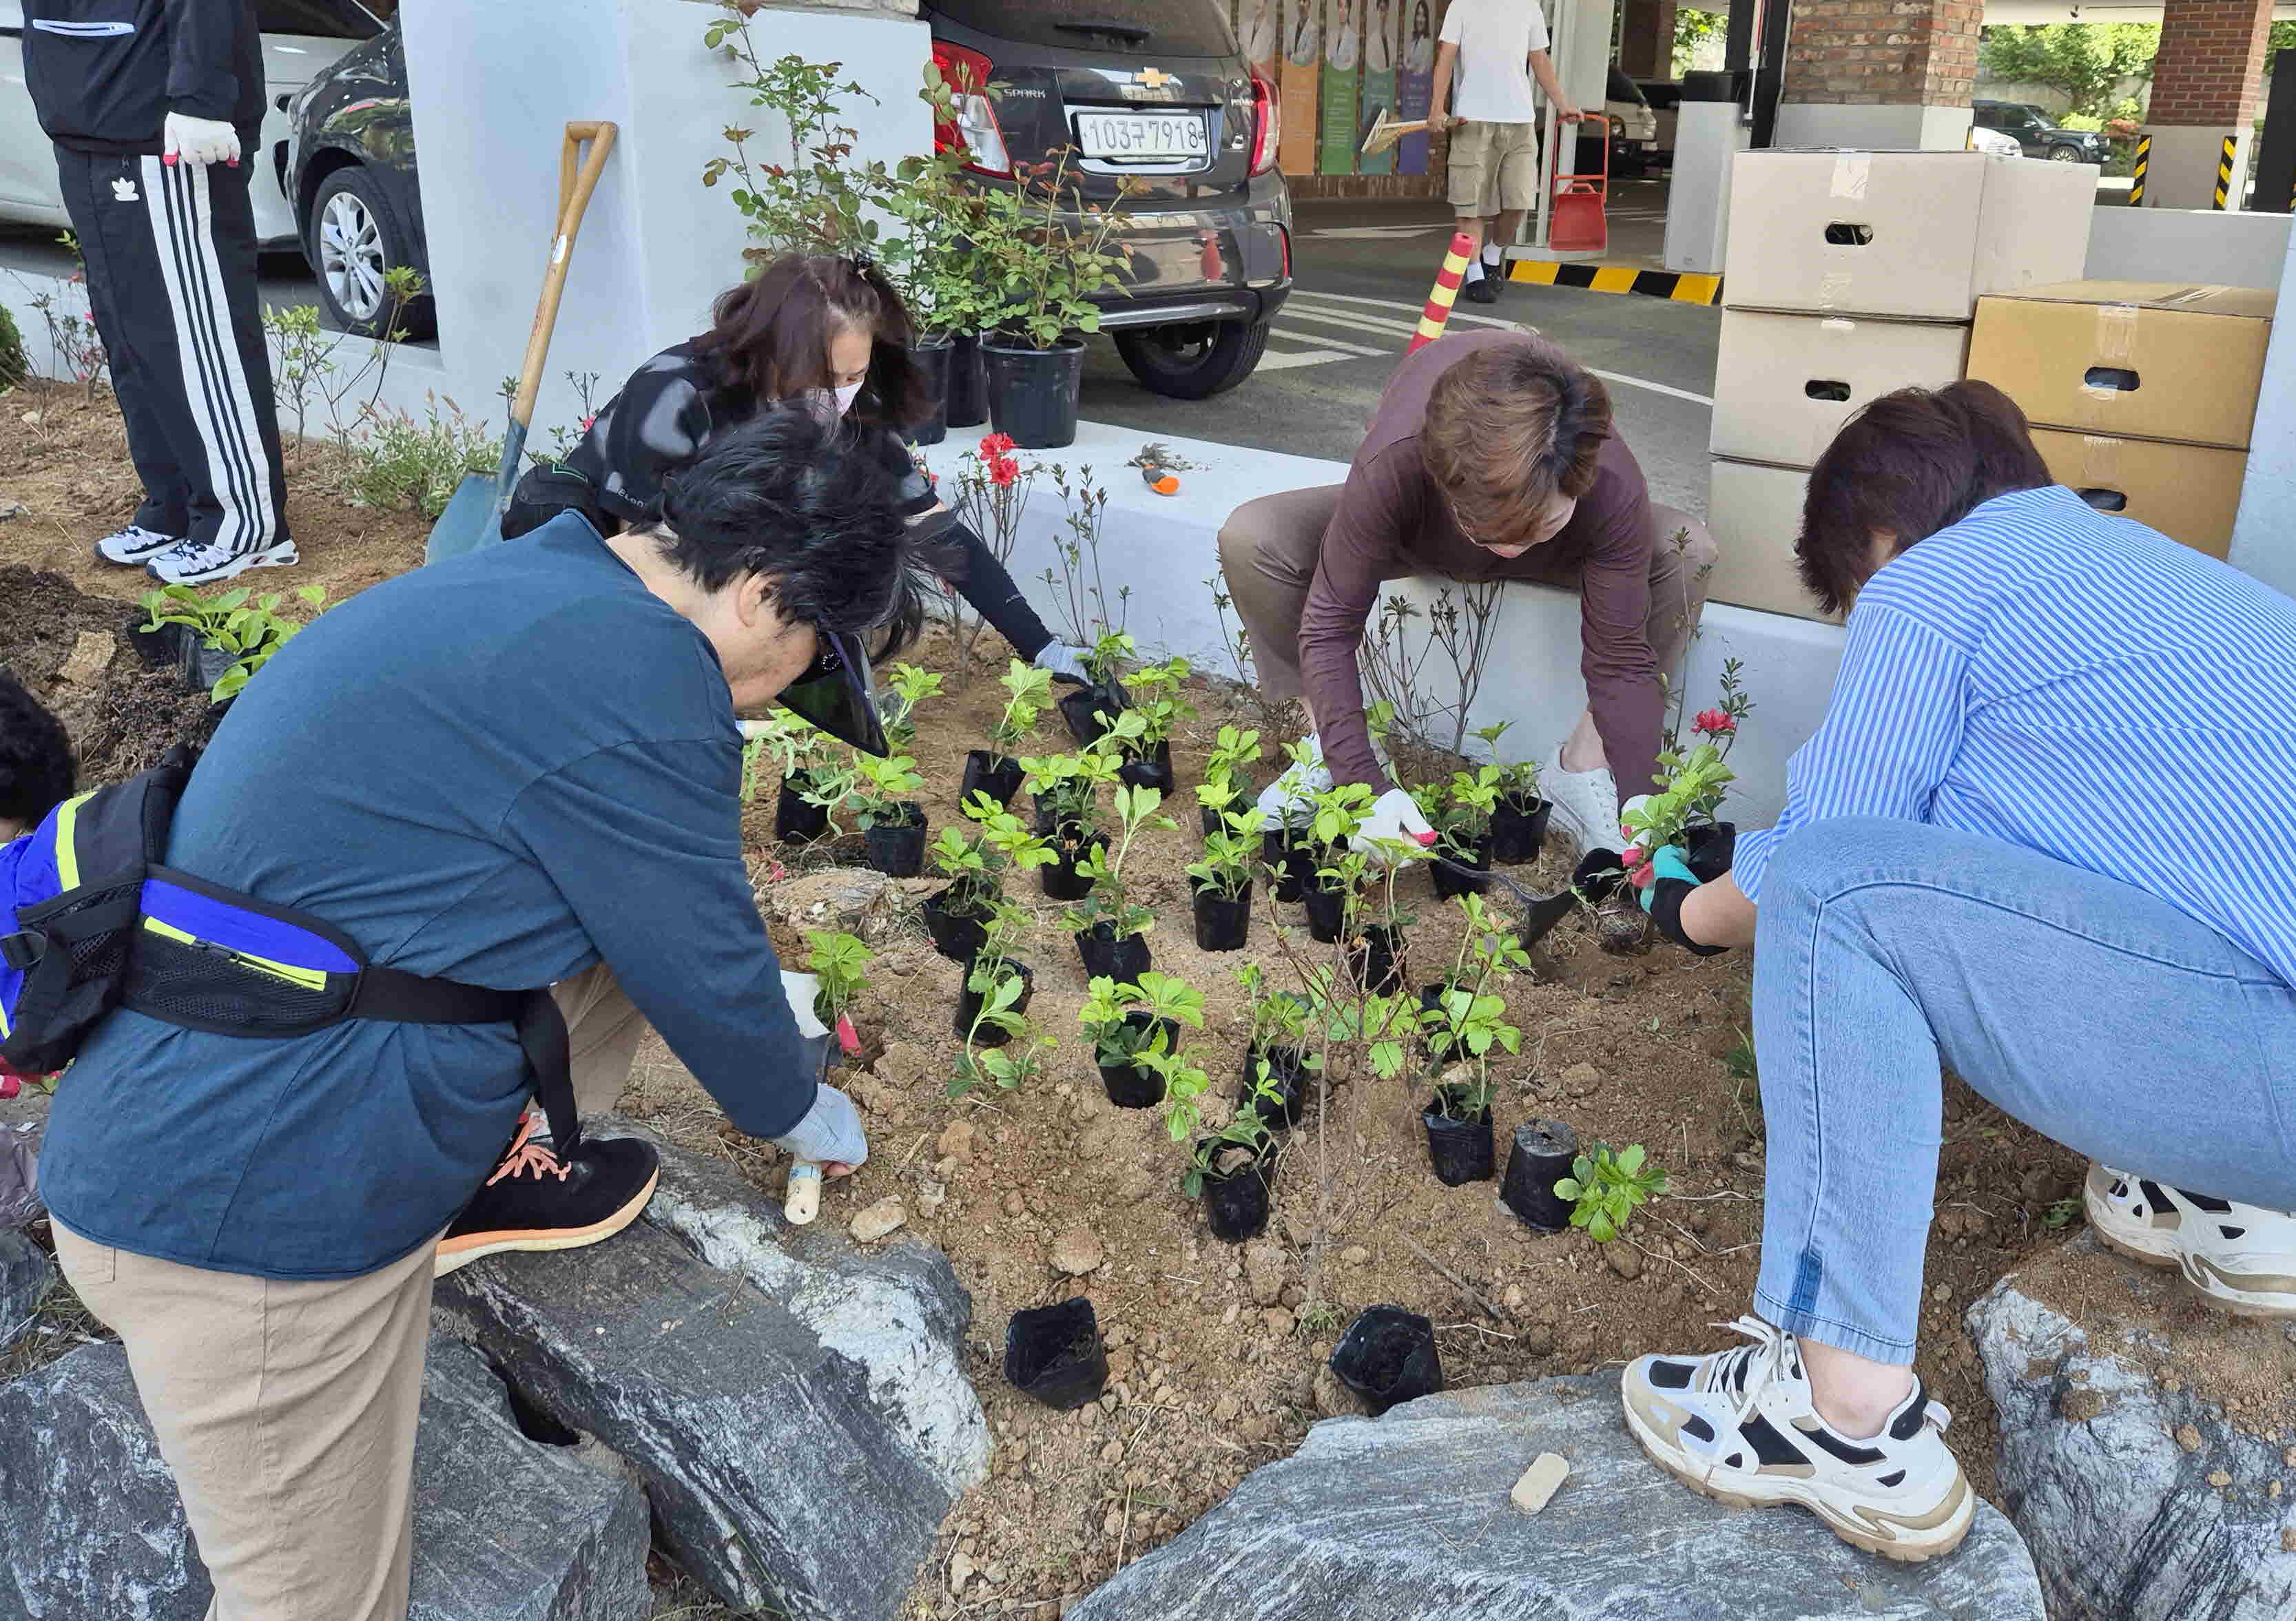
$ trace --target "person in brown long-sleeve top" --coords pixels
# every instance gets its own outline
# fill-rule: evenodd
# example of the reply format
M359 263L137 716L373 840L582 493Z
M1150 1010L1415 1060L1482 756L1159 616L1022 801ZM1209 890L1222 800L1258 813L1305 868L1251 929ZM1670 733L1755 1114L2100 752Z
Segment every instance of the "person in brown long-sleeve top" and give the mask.
M1260 798L1267 825L1332 782L1368 783L1382 794L1365 831L1391 838L1425 829L1407 795L1390 782L1365 723L1357 650L1385 581L1421 574L1468 582L1521 579L1577 591L1582 601L1581 643L1587 704L1574 730L1546 758L1541 788L1585 849L1617 837L1620 796L1651 792L1660 742L1666 679L1675 679L1702 609L1715 544L1700 521L1652 503L1631 450L1615 435L1604 385L1551 341L1528 332L1488 332L1445 337L1403 361L1390 382L1345 484L1265 496L1236 509L1222 529L1219 549L1227 587L1250 634L1260 690L1270 701L1301 699L1316 738L1318 765L1287 771Z

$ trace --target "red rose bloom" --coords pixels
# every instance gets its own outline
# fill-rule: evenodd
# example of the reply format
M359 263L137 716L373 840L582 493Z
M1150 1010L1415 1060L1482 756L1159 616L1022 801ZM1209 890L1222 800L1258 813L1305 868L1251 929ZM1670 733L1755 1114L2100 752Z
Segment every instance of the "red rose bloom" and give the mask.
M1709 709L1700 713L1694 717L1693 726L1698 733L1710 736L1722 736L1734 733L1736 723L1734 718L1718 709Z

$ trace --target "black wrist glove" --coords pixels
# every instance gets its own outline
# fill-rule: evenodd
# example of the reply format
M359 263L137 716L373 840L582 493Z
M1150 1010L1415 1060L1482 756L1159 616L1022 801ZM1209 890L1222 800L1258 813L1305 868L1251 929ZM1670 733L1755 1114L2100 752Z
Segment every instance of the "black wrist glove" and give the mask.
M1685 899L1699 886L1677 878L1660 877L1654 880L1650 889L1648 913L1660 934L1669 941L1698 956L1708 957L1727 950L1726 946L1702 945L1692 940L1683 929L1680 914Z

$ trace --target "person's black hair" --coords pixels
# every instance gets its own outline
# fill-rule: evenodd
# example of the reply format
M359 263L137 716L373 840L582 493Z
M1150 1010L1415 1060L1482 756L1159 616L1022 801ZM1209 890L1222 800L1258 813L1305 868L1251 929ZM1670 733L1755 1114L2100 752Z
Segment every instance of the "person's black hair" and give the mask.
M77 771L70 746L64 728L8 670L0 669L0 819L33 827L75 790Z
M824 629L855 634L880 633L874 657L889 657L912 643L922 626L923 605L917 557L898 505L898 483L865 443L826 427L805 406L776 406L713 438L695 459L666 479L651 528L660 555L706 589L715 591L750 573L772 577L781 612Z
M754 277L720 294L713 308L711 329L693 340L693 350L715 366L720 389L748 394L760 403L790 402L809 389L829 389L828 345L837 332L849 326L865 332L873 342L868 371L848 419L858 425L903 430L922 421L932 411L932 393L908 349L915 336L906 307L882 269L865 260L836 256L789 254L774 260Z

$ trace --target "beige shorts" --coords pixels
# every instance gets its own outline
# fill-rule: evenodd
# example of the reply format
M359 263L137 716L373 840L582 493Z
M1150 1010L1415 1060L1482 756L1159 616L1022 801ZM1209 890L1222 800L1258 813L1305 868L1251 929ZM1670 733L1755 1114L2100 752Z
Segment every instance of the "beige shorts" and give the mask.
M1447 200L1456 216L1482 217L1529 209L1534 201L1538 168L1538 127L1535 124L1470 121L1454 126L1449 134Z

